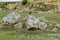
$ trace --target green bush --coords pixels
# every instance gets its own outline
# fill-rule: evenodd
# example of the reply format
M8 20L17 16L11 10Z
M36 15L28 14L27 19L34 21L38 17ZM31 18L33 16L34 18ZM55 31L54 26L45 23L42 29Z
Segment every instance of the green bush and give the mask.
M28 1L27 0L23 0L22 3L23 5L27 4Z

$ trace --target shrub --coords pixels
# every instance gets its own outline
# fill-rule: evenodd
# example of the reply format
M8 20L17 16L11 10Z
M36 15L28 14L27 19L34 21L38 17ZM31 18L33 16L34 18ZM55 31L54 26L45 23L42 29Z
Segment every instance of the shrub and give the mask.
M27 4L28 1L27 0L23 0L22 3L23 5Z

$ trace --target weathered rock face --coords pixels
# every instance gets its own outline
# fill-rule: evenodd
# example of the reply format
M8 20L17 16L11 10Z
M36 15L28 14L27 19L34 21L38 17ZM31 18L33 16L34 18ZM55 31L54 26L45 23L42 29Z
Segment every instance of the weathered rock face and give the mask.
M33 27L33 23L35 22L32 22L36 19L35 18L34 16L28 16L24 19L26 19L28 25Z
M20 23L21 21L21 16L18 14L14 12L12 13L11 13L3 18L2 21L2 28L5 29L9 29L9 30L14 28L14 27L18 28L19 27L20 28L22 24Z
M38 22L39 24L39 19L38 19L33 16L30 15L25 18L26 22L27 29L32 28L32 27L37 28Z
M21 21L21 16L18 14L14 12L12 13L11 13L2 19L2 20L4 23L8 23L12 24L17 23Z

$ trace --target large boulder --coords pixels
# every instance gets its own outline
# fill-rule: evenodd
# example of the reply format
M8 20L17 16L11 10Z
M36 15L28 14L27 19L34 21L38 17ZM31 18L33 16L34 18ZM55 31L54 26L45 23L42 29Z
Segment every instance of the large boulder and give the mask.
M29 15L25 18L26 22L27 29L33 28L30 30L37 28L38 22L39 24L39 19L36 18L36 17Z
M10 14L6 16L2 19L3 23L8 23L12 24L19 23L21 20L21 16L18 14L14 12L12 13L10 13Z
M3 18L1 24L2 24L2 28L5 29L9 29L10 30L14 28L15 28L14 25L18 25L16 26L17 28L19 23L20 24L21 20L21 16L18 14L14 12L12 13L11 13ZM20 27L22 25L18 26Z

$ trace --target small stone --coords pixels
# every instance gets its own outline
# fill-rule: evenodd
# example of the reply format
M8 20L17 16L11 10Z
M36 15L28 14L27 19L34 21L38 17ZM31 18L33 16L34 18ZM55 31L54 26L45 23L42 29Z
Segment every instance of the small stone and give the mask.
M55 31L59 29L55 27L50 31Z
M44 22L40 22L38 26L39 29L44 30L47 28L47 24Z
M19 29L21 29L23 25L23 23L21 22L16 24L13 26Z
M14 24L16 27L18 26L20 29L20 27L22 24L19 25L18 23L22 22L21 21L21 16L18 14L14 12L12 13L11 13L3 18L1 24L2 22L2 27L3 29L7 29L10 30L14 28ZM15 25L15 24L16 24L17 25Z

